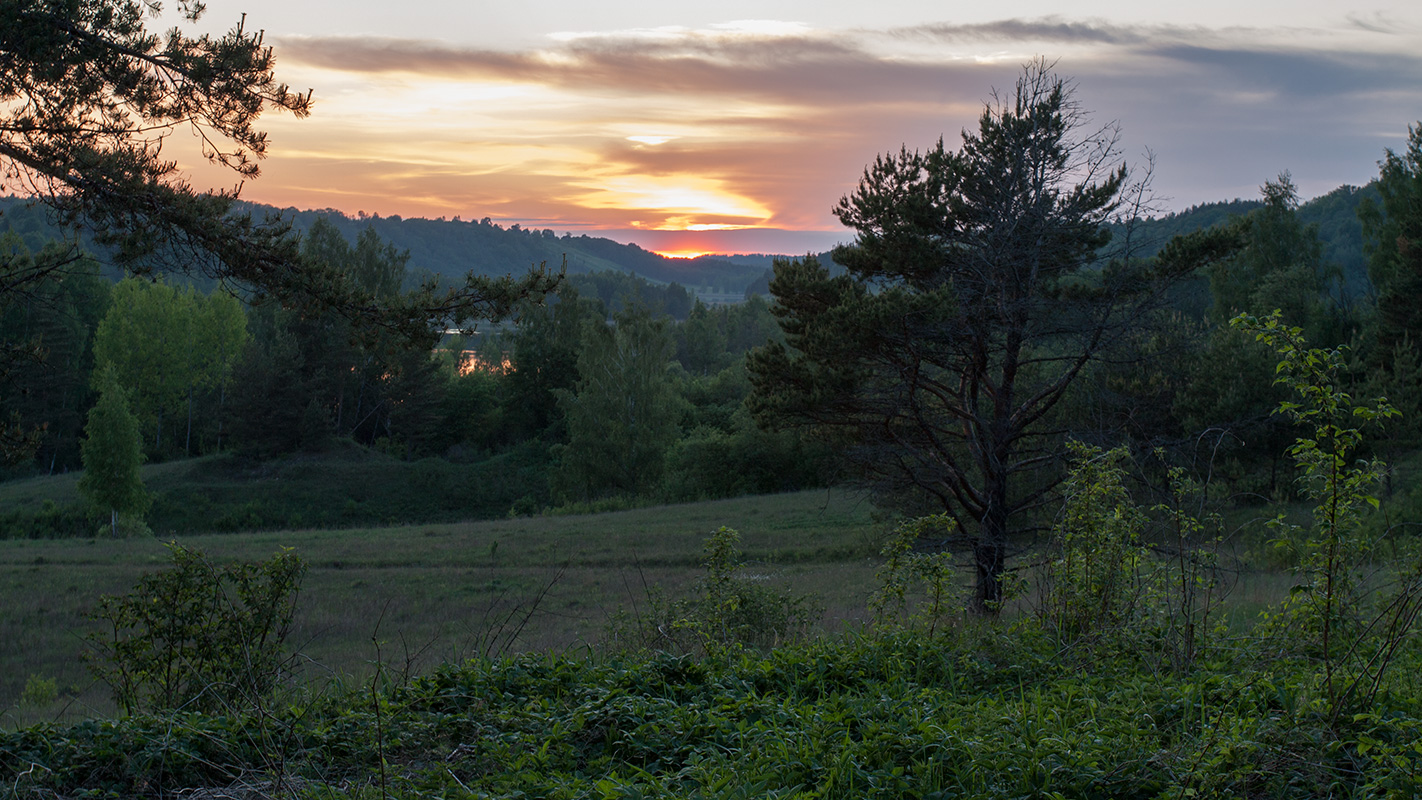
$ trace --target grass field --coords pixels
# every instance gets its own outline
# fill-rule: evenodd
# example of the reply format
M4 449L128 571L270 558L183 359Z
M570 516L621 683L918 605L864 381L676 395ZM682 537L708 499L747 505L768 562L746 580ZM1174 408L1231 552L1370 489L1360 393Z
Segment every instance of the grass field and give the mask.
M502 518L517 504L537 508L548 505L546 452L536 447L520 447L473 463L457 463L435 458L407 461L338 440L326 452L294 454L259 463L230 453L144 465L141 475L153 501L144 519L158 536L189 533L392 525ZM94 514L77 491L78 472L0 482L0 527L0 538L49 538L89 535L103 523L103 514Z
M673 594L686 589L699 576L702 539L722 524L740 530L748 574L814 596L825 609L824 626L831 631L863 618L877 563L878 538L883 529L869 504L841 491L818 491L642 509L587 516L539 517L483 522L337 530L304 530L176 537L178 543L201 550L217 560L262 560L284 546L292 548L309 562L292 641L307 660L307 678L368 674L375 660L377 638L382 661L393 668L429 669L432 665L498 650L575 650L597 644L612 613L645 605L648 587L659 585ZM0 542L0 707L11 724L111 713L105 687L93 686L78 656L83 648L84 614L101 595L127 592L140 575L168 564L163 540L70 540ZM48 708L19 708L18 699L30 675L57 680L62 697ZM510 641L529 610L527 625Z
M659 586L672 596L685 592L700 574L701 545L708 533L723 525L741 530L748 574L814 597L825 610L820 628L831 633L864 619L884 528L867 502L838 490L645 508L597 515L534 517L474 522L218 533L130 540L0 540L0 717L12 724L110 714L106 687L93 685L79 657L87 628L83 617L101 595L126 593L144 572L165 568L169 558L163 543L174 538L219 560L261 560L283 547L294 548L309 564L292 641L306 660L306 679L369 675L378 656L390 668L424 671L439 663L512 650L576 650L598 646L612 614L644 610L650 587ZM419 491L414 469L403 499L375 498L296 461L261 477L241 476L228 461L200 460L145 466L145 478L156 491L204 492L199 477L267 508L294 508L338 492L382 513L414 500ZM1296 579L1263 556L1270 550L1257 532L1271 512L1241 508L1230 523L1226 547L1269 571L1227 574L1231 622L1241 629L1286 593ZM76 501L75 475L0 483L0 508ZM62 697L52 704L19 703L29 677L55 680ZM350 469L373 473L384 464L337 453L320 463L349 461ZM1406 472L1402 486L1413 487L1416 472Z

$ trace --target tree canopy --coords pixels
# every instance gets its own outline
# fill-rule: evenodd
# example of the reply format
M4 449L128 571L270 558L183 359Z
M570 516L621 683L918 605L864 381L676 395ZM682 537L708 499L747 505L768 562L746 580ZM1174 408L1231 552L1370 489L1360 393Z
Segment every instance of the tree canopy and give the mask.
M115 378L111 368L100 372L98 383L99 400L89 413L82 448L84 472L78 483L79 489L95 506L110 512L110 528L116 535L119 515L141 515L148 506L150 498L143 484L139 468L143 461L138 423L129 410L126 394Z
M431 344L443 329L506 314L520 298L543 293L559 280L540 268L518 279L468 276L461 286L440 290L432 280L411 293L395 295L360 284L339 267L306 256L288 221L235 212L233 204L240 189L205 191L194 188L163 150L175 133L188 132L209 160L231 169L238 180L257 179L269 139L256 125L264 111L285 111L304 118L312 109L312 93L293 92L276 78L273 51L242 19L223 36L188 35L178 26L160 35L149 30L150 17L162 11L158 0L0 0L0 190L37 198L57 211L63 224L84 224L130 272L170 270L212 278L231 290L278 297L284 305L318 311L333 309L361 323L361 330L387 329ZM32 292L47 276L70 269L79 259L76 252L56 252L43 259L0 256L0 308ZM13 425L3 431L6 455L12 459L26 453L33 437ZM187 24L197 23L205 9L198 0L179 0L178 8ZM21 345L6 341L6 353Z
M771 287L787 343L768 345L752 354L753 405L764 422L814 428L833 439L881 492L947 511L971 534L978 581L974 607L988 611L1000 601L1009 534L1021 514L1041 505L1052 480L1041 472L1058 460L1063 426L1050 415L1083 369L1104 356L1159 297L1161 284L1191 268L1212 244L1177 245L1151 264L1131 259L1129 227L1111 248L1107 223L1139 214L1144 185L1131 182L1112 126L1092 128L1066 81L1040 61L1028 66L1010 95L995 97L956 153L939 144L925 152L907 150L879 157L834 213L858 234L856 242L833 252L848 273L834 277L814 259L778 263Z

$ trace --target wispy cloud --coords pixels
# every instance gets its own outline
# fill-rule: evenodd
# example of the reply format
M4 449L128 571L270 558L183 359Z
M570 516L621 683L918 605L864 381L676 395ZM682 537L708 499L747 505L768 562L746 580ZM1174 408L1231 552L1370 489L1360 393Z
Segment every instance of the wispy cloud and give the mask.
M437 42L361 37L284 39L281 58L337 71L419 75L438 80L515 81L568 89L634 95L689 93L710 97L729 96L805 105L828 100L921 100L926 90L941 89L946 65L889 59L840 36L714 36L702 33L687 33L666 41L613 36L580 37L542 50L512 53L453 46ZM955 72L972 72L971 63L947 67Z
M1137 27L1117 25L1102 21L1071 21L1056 16L1032 20L1010 19L974 24L934 23L897 28L887 31L888 35L909 39L922 39L951 42L1024 42L1121 45L1143 43L1175 29L1158 27Z
M1422 112L1422 55L1383 18L1348 18L1336 32L1135 25L1051 17L970 24L937 23L877 30L818 30L798 22L754 21L707 27L560 33L531 49L497 50L425 40L366 37L287 37L278 42L278 58L309 75L319 102L313 120L273 130L302 140L302 150L351 148L338 166L302 166L291 171L330 193L341 180L371 185L371 211L397 200L428 213L486 214L563 229L580 224L623 228L722 225L835 230L829 210L877 153L907 145L920 148L972 125L992 87L1008 88L1026 59L1042 53L1075 78L1084 107L1122 123L1129 147L1158 153L1157 188L1182 204L1249 193L1281 169L1290 168L1308 193L1366 179L1385 145L1378 132L1401 134ZM328 96L320 87L324 79L346 87ZM270 173L284 169L278 144Z

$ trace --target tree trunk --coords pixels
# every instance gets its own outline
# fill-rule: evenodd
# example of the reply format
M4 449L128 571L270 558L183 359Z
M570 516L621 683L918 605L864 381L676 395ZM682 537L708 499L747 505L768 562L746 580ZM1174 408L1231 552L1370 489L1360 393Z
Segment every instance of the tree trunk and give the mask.
M217 428L216 451L220 453L222 449L222 440L224 431L225 415L225 397L226 379L224 378L220 386L219 393L219 406L217 420L218 424Z
M1005 569L1007 534L1006 481L997 480L989 490L989 506L980 522L979 536L973 547L976 576L975 590L969 609L974 615L994 615L1000 610L1004 596L1002 579Z
M185 439L185 456L190 457L191 453L192 405L193 407L193 388L190 384L188 391L187 404L187 427Z

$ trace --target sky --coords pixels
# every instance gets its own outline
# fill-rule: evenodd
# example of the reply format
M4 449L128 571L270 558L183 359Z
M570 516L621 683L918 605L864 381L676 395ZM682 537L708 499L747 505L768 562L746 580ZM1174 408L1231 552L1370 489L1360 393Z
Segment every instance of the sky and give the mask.
M831 213L878 154L960 142L995 90L1010 90L1024 63L1041 56L1072 82L1092 125L1119 124L1122 156L1139 176L1148 174L1161 213L1216 200L1257 197L1261 185L1288 169L1305 198L1371 180L1386 149L1404 147L1409 125L1422 120L1422 2L1211 0L1172 4L1086 0L1074 2L875 2L567 0L479 3L433 0L399 5L371 0L209 0L200 27L221 33L242 18L274 47L278 78L315 96L311 117L263 116L271 147L259 178L242 186L243 198L277 205L410 217L453 217L613 238L669 254L819 251L853 237ZM200 186L231 187L235 177L179 156Z

